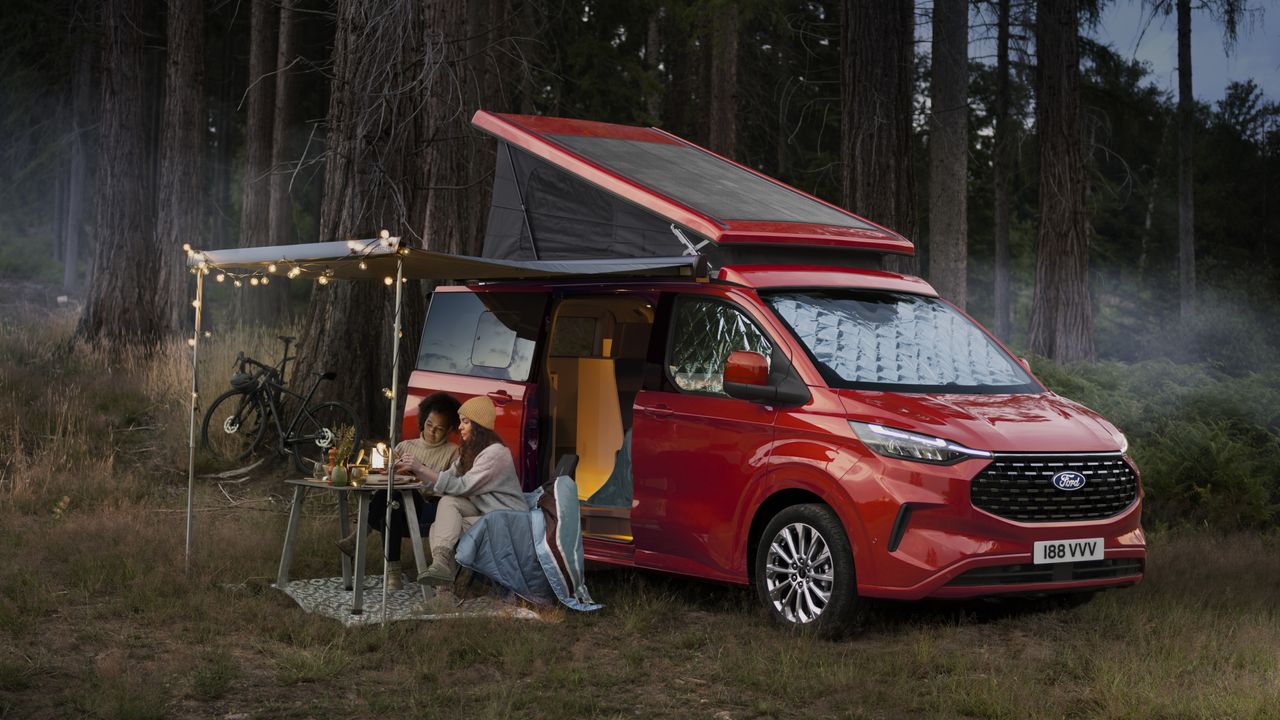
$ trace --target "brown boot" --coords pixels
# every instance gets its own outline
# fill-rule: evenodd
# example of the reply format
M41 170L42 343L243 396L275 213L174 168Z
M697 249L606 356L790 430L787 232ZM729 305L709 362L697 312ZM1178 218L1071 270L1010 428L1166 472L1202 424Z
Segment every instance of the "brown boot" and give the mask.
M336 541L336 545L341 552L347 556L354 559L357 547L358 529L351 531L348 535Z
M451 586L457 573L458 567L454 559L454 551L450 548L438 547L431 550L433 559L431 565L418 576L418 582L434 586Z
M403 589L404 585L401 570L401 563L398 561L388 561L386 568L386 572L384 580L385 585L388 592L395 592Z

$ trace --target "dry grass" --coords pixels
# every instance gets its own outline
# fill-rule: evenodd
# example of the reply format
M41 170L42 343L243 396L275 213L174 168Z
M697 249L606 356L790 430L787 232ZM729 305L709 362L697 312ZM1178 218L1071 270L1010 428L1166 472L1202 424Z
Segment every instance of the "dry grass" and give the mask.
M1162 535L1154 540L1148 579L1136 589L1107 593L1083 608L1034 612L981 603L878 607L862 635L840 643L821 642L776 631L744 590L632 572L602 571L590 575L592 590L608 607L593 615L551 613L545 624L490 620L353 629L303 613L266 584L276 567L285 512L278 478L262 477L235 489L247 501L232 507L209 480L199 485L194 564L189 574L182 570L187 408L186 347L106 363L102 356L68 345L73 318L0 320L0 584L0 717L341 717L726 718L797 717L900 718L1280 718L1280 539L1273 536ZM318 515L303 523L295 575L332 575L329 519ZM204 388L223 384L238 347L274 358L274 332L212 340Z

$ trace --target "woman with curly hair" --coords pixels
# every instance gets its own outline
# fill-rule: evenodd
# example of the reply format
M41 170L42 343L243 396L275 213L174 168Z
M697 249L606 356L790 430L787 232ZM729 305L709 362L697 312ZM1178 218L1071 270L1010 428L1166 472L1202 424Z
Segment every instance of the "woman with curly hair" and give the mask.
M447 393L439 392L426 397L418 405L419 437L406 440L396 445L395 452L396 457L411 457L424 466L438 471L448 468L458 457L459 445L449 442L450 435L459 425L459 401ZM394 507L392 514L385 583L389 592L403 589L403 579L401 575L401 545L404 538L410 536L404 507ZM371 498L369 510L369 529L382 532L385 519L387 491L378 491ZM418 524L424 533L436 517L436 504L426 501L417 491L413 491ZM346 555L354 557L356 549L356 530L338 542L338 546Z
M516 473L511 453L494 430L496 411L491 400L483 395L468 400L459 408L461 444L457 460L446 470L438 471L409 455L397 460L396 471L411 473L431 491L442 496L428 536L433 560L431 566L419 576L418 581L434 585L451 585L458 570L454 557L455 548L460 537L483 514L499 509L528 510Z

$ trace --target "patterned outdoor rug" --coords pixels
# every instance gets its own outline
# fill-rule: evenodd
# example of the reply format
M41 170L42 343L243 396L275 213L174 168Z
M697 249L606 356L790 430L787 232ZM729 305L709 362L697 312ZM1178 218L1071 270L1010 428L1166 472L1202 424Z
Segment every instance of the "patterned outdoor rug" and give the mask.
M363 613L351 614L352 592L344 589L342 579L338 577L290 581L283 590L306 611L335 619L348 626L377 624L383 621L383 592L381 576L367 576L364 580ZM522 620L540 620L541 616L529 609L502 602L490 596L447 602L442 599L425 604L422 586L415 582L406 582L403 590L388 593L386 621L415 620L442 620L473 617L501 617ZM432 598L432 590L426 589L426 597Z

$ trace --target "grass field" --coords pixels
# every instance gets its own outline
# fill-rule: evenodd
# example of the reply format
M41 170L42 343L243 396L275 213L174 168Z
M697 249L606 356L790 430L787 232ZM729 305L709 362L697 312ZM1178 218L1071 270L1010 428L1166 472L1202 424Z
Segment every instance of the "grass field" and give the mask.
M182 563L188 384L185 348L176 344L151 357L111 357L69 346L74 316L6 311L0 326L0 717L200 718L317 717L750 718L791 717L906 718L1280 718L1280 539L1273 535L1164 532L1153 535L1147 580L1134 589L1103 593L1087 606L1070 609L979 603L876 606L859 635L831 643L773 629L748 591L641 573L602 570L588 575L593 594L608 607L590 615L545 610L542 621L472 620L353 630L303 612L267 584L276 567L286 512L278 475L231 486L199 481L194 566L185 574ZM321 509L304 521L295 576L332 575L331 522ZM203 387L220 387L239 346L271 357L270 333L213 339L207 349Z

